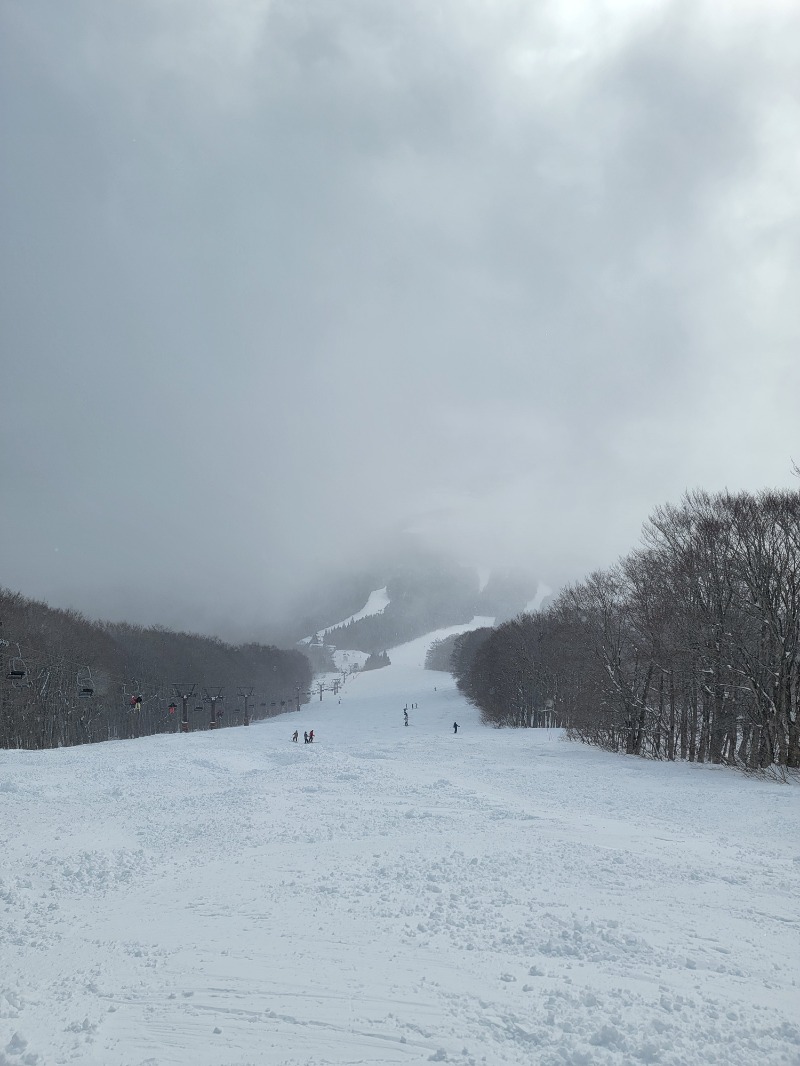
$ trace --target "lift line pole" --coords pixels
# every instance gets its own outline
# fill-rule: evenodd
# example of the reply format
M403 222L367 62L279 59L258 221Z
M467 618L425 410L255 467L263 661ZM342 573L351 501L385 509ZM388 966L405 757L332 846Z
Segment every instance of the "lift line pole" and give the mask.
M243 723L246 727L250 725L250 715L248 705L248 700L254 695L254 688L252 687L246 688L241 686L238 691L238 696L244 700L244 719Z
M188 712L188 701L193 695L196 687L193 683L189 689L183 685L173 685L173 692L182 702L182 715L180 725L180 731L186 733L190 732L190 726Z
M215 729L219 727L217 707L217 701L223 698L222 694L223 690L221 687L216 690L216 694L211 694L208 689L204 689L205 699L211 703L212 711L211 721L209 724L209 729Z

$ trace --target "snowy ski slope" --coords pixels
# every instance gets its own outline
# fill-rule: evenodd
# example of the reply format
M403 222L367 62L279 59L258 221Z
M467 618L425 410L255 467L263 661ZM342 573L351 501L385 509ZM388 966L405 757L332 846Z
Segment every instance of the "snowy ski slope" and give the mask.
M800 852L798 787L746 779L725 769L648 763L569 744L553 731L487 731L444 675L421 669L432 635L390 652L392 667L349 678L340 695L252 727L36 753L0 752L0 1066L303 1066L424 1063L601 1066L656 1063L666 1066L791 1066L800 1062ZM318 742L304 747L301 732L312 727Z
M390 601L386 585L380 589L371 592L364 607L354 614L333 625L321 630L316 634L304 638L298 643L307 645L318 635L325 635L337 628L370 616L383 613Z

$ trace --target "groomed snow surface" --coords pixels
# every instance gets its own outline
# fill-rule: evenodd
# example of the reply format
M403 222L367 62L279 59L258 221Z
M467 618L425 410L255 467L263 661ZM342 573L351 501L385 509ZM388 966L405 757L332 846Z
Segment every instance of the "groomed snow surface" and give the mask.
M446 676L420 668L432 636L390 652L392 667L349 678L339 700L330 693L297 712L255 726L35 753L0 752L0 1066L49 1066L60 1062L104 1066L311 1066L355 1064L663 1064L737 1066L800 1063L798 787L749 779L727 769L652 763L598 752L546 731L494 731L481 726ZM314 728L317 740L306 747L301 732Z

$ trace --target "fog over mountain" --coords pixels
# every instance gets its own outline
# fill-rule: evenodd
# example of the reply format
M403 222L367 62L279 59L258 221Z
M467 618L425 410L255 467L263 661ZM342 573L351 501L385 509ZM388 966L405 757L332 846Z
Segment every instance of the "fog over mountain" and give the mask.
M515 616L529 605L538 594L543 595L549 591L534 575L519 569L479 573L474 568L460 564L446 554L424 549L410 538L397 538L380 553L374 553L370 565L337 574L336 579L322 581L295 602L283 623L266 628L262 636L285 646L312 637L332 647L379 651L417 637L437 628L469 622L478 615L501 621Z
M522 568L554 588L628 552L651 508L693 487L747 489L794 484L790 462L800 459L798 265L800 7L792 3L616 0L605 4L368 0L152 0L120 5L98 0L8 0L0 6L0 133L2 137L0 303L3 405L0 417L0 585L93 615L256 639L299 617L336 582L363 584L373 561L404 536L471 568Z

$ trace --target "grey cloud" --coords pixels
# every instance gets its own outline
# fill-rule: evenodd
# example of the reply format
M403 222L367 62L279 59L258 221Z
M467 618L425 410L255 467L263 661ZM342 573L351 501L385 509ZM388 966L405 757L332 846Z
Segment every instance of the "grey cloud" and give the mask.
M3 140L10 147L1 190L8 237L1 267L4 381L14 384L0 424L0 473L6 501L0 521L1 583L94 613L213 628L233 618L255 630L305 583L361 554L387 530L405 526L479 564L526 563L555 585L628 550L648 509L694 485L748 487L790 482L790 456L800 453L792 390L798 388L796 313L783 297L786 271L797 270L796 171L782 173L782 134L796 141L797 16L791 9L672 4L616 8L602 34L562 6L235 2L58 5L45 1L5 6L2 62Z

